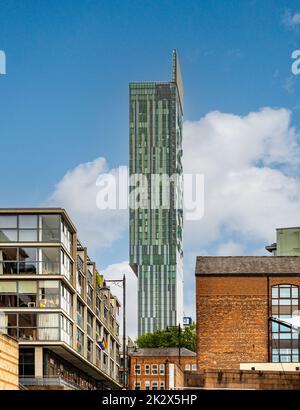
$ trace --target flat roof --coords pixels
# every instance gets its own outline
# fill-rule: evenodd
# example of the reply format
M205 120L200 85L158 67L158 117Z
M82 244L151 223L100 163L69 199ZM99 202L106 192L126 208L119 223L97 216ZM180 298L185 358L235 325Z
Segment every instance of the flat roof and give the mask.
M195 276L204 275L256 275L279 274L285 275L292 274L300 275L300 256L198 256L196 260Z

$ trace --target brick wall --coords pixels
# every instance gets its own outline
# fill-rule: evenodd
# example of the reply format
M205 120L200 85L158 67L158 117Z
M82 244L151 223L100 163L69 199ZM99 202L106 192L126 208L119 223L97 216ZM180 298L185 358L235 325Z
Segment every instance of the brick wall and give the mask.
M197 297L196 301L197 315L197 356L199 369L239 369L239 362L261 362L268 361L268 302L267 281L266 277L197 277L196 282Z
M18 367L18 344L15 340L4 334L0 334L0 390L19 390Z
M235 389L247 389L270 390L300 390L300 372L273 372L251 371L226 370L222 371L207 370L202 373L194 374L191 372L185 372L185 386L192 388L199 387L211 389L222 389L226 388Z
M129 384L129 389L134 390L136 381L141 383L141 390L145 390L145 382L148 381L150 382L150 389L152 389L152 382L157 380L158 384L158 388L160 388L160 382L164 383L165 388L169 388L168 372L168 368L166 365L166 361L177 364L178 366L178 357L149 357L131 356L130 359ZM181 357L181 366L183 370L185 368L186 364L190 364L190 367L197 362L197 357ZM183 372L178 370L176 365L175 378L175 386L183 386L184 379ZM158 375L152 375L151 368L152 364L158 364ZM141 367L141 375L136 375L134 370L135 364L142 366ZM163 374L159 374L159 365L164 363L166 372ZM145 365L150 365L150 375L145 375Z
M240 362L269 362L268 347L268 319L271 314L271 289L273 285L286 283L300 286L300 278L295 276L288 277L264 276L244 276L236 277L227 275L217 276L202 275L196 277L197 340L197 357L199 370L210 369L239 369Z

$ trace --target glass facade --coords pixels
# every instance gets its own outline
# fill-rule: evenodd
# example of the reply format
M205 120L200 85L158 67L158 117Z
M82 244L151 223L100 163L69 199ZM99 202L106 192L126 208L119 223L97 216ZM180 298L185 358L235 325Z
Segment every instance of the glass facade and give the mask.
M31 378L30 382L35 383L35 368L34 355L42 345L44 354L48 345L55 346L63 342L75 350L103 372L114 377L114 385L117 381L119 361L117 354L119 343L115 326L118 303L109 290L97 286L95 264L90 261L86 248L77 240L75 249L76 230L63 210L52 213L48 209L41 211L29 210L14 214L14 210L0 210L0 331L18 339L23 352L20 356L20 376L25 379ZM108 345L107 356L103 355L97 343L103 336ZM52 366L53 356L49 368L51 377L61 377L61 372ZM47 376L44 356L43 369L44 376ZM102 302L105 293L106 312ZM103 331L105 325L109 332Z
M130 263L138 275L138 331L139 335L169 326L175 326L182 322L183 314L183 308L182 227L183 223L182 200L182 190L179 182L182 175L182 133L183 111L183 94L179 63L175 50L173 54L172 81L167 83L130 83L130 111L129 115L130 129L130 176L141 175L147 180L148 194L148 205L135 209L130 208ZM154 181L153 175L161 176L165 175L173 180L168 190L168 196L162 181ZM135 188L131 185L130 192Z
M272 362L299 362L299 336L298 331L293 329L289 326L283 325L273 321L271 322L272 330ZM290 318L293 316L293 312L298 311L299 299L299 290L297 286L286 284L272 286L272 317L280 319Z

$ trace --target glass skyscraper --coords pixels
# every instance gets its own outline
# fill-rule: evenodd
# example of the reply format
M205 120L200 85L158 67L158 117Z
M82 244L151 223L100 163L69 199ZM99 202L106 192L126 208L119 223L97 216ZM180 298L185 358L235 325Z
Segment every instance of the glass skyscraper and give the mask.
M130 83L129 88L130 99L129 103L130 141L130 176L139 175L146 179L148 192L148 201L145 206L135 209L130 208L130 264L138 277L138 331L139 335L183 323L183 261L182 238L183 215L182 204L182 185L180 181L182 176L182 134L183 112L183 89L177 52L174 49L172 57L172 76L170 82L148 82ZM170 187L169 206L165 202L167 192L163 182L154 182L153 175L172 177L173 182ZM153 206L152 200L155 195L159 206ZM131 185L130 192L135 188Z

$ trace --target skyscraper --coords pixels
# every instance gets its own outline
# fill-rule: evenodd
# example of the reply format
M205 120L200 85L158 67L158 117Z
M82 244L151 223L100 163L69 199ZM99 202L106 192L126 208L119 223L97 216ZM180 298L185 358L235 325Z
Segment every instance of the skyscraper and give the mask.
M129 103L130 139L130 178L134 175L141 175L146 179L148 192L148 201L145 207L130 210L130 264L138 277L138 331L139 335L183 323L183 261L182 238L183 214L182 205L178 206L182 201L182 189L180 183L172 183L169 192L170 205L166 206L165 198L167 193L165 186L162 182L158 183L153 180L154 175L180 178L182 174L182 134L183 112L183 89L179 62L177 53L174 49L172 59L172 76L170 82L148 82L130 83L129 87L130 99ZM152 199L156 194L160 206L153 206Z

